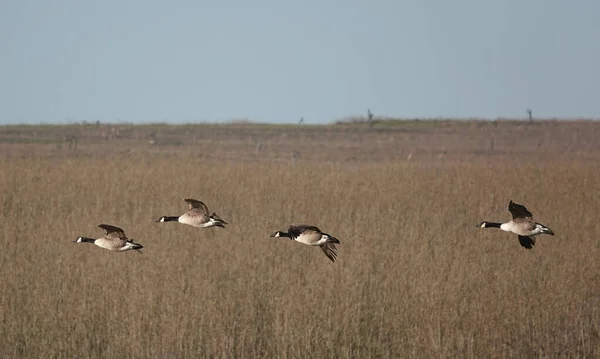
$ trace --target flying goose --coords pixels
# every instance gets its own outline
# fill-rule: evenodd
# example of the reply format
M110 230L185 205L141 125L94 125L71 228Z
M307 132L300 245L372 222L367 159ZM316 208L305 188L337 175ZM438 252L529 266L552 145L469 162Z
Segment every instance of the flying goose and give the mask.
M478 226L482 228L499 228L504 231L511 232L518 235L519 242L525 249L532 249L535 244L535 240L534 236L541 234L545 234L554 235L554 232L546 226L532 220L532 215L525 206L516 203L511 200L508 209L511 213L513 218L511 221L504 223L489 222L487 221L481 222Z
M224 221L215 213L210 214L207 206L201 201L189 198L183 199L188 205L188 211L180 216L163 216L155 222L165 222L176 221L180 223L189 225L200 228L207 228L215 226L223 228L228 223Z
M309 225L292 225L288 228L288 232L277 231L270 235L270 237L285 237L304 244L312 246L319 246L331 261L335 262L337 258L337 249L334 245L341 243L338 239L326 233L324 233L317 227Z
M72 242L77 243L81 243L85 242L92 243L100 247L113 251L117 251L121 252L131 250L135 250L141 253L140 249L145 248L140 244L134 243L132 239L128 239L123 229L107 224L101 224L97 226L104 230L105 234L103 237L95 239L81 236Z

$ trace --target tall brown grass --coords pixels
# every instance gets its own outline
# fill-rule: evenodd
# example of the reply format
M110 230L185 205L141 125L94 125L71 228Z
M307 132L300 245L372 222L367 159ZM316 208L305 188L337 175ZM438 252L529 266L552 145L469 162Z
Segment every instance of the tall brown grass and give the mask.
M243 358L500 357L600 357L600 229L599 222L600 164L579 158L516 162L510 154L477 161L454 160L431 162L383 160L349 166L345 161L252 162L220 161L185 153L167 156L143 151L125 154L74 156L0 156L1 246L0 357L43 358ZM533 251L522 249L514 235L475 227L481 220L509 220L507 205L510 199L528 206L536 219L552 228L557 236L540 236ZM311 223L340 239L339 260L333 264L317 249L268 235L293 223ZM230 224L226 229L198 229L174 223L154 223L162 215L176 215L185 212L184 196L201 199ZM89 244L71 243L78 235L100 236L99 222L122 226L128 235L145 246L143 255L133 252L113 253Z

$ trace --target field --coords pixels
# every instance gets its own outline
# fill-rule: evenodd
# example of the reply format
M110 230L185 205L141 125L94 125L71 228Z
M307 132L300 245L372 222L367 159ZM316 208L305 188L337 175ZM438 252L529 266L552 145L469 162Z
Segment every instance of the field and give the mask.
M0 358L515 358L600 357L600 122L586 121L385 121L368 128L365 124L309 125L130 125L0 126L0 214L2 237L0 256ZM551 227L556 236L540 236L533 250L522 249L515 235L475 226L483 220L507 221L509 200L525 204L539 222ZM293 223L311 223L340 239L338 260L334 264L318 249L268 235ZM198 229L174 223L154 223L161 216L185 213L184 196L200 199L230 224L225 228ZM79 236L101 237L100 222L116 225L145 247L143 252L112 253L90 244L71 243Z

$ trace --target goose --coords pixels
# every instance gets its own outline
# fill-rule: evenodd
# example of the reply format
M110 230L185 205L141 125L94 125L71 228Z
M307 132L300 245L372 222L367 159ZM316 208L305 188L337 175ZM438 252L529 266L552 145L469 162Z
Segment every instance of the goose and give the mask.
M500 223L485 221L480 223L478 226L482 228L499 228L504 231L513 233L518 235L518 239L521 245L522 246L527 249L532 249L535 244L535 236L542 234L554 235L554 232L546 226L532 220L532 213L524 206L516 203L511 200L509 204L508 209L512 215L512 220L505 223Z
M105 234L103 237L95 239L81 236L72 242L77 243L92 243L102 248L114 251L122 252L130 250L136 250L137 252L142 253L139 249L145 248L140 244L134 243L132 239L127 238L126 234L121 228L106 224L101 224L97 226L104 230Z
M184 200L188 205L188 211L180 216L163 216L155 222L167 222L174 221L200 228L218 227L225 228L226 221L224 221L215 213L210 214L207 206L201 201L189 198L185 198Z
M304 244L312 246L319 246L331 261L335 262L337 258L337 249L335 245L341 243L338 239L326 233L323 233L320 229L315 226L300 224L302 225L292 225L289 227L287 232L277 231L270 235L270 237L285 237Z

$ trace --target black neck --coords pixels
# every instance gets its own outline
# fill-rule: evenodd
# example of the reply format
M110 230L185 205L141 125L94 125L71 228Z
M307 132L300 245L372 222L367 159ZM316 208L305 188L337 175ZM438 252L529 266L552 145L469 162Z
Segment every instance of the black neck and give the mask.
M492 227L495 228L500 228L502 223L490 222L486 222L486 223L485 227L488 228Z
M80 237L82 243L83 242L94 243L96 239L87 237Z
M177 216L164 216L163 218L164 220L162 221L166 222L173 221L178 221L179 217Z
M280 232L280 237L284 237L286 238L293 239L293 238L289 233L285 232Z

